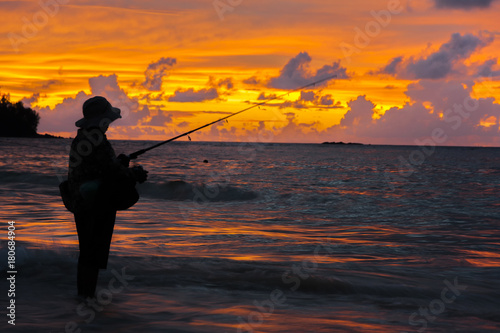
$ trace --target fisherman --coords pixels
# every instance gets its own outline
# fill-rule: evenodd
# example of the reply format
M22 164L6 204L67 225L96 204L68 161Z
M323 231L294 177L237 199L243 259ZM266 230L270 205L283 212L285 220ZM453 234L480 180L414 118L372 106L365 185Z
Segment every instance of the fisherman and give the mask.
M117 157L105 134L110 123L121 117L119 109L113 107L104 97L96 96L85 101L83 105L83 118L74 123L79 129L77 135L72 142L69 161L68 184L68 192L72 200L71 210L74 214L79 243L79 253L77 273L77 283L78 295L85 297L94 297L97 283L99 269L106 269L117 210L124 209L117 200L121 196L129 196L124 199L129 201L125 207L133 205L139 198L135 186L136 182L143 183L147 178L147 172L140 166L129 168L130 158L122 154Z

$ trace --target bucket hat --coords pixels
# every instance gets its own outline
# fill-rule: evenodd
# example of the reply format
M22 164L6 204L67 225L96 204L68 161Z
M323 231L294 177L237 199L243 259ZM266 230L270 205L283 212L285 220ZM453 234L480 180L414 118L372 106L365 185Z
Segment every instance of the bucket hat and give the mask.
M107 100L107 99L101 96L95 96L85 101L82 108L84 117L76 122L75 121L75 126L86 129L93 127L102 127L108 125L117 119L122 118L120 109L113 107Z

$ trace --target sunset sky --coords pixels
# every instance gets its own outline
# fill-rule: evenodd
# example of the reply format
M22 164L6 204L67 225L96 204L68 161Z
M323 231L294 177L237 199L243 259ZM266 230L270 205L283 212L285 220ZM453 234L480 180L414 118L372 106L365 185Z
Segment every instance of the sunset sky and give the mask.
M82 117L81 106L92 95L104 96L122 110L123 118L116 121L109 130L108 138L164 140L229 114L332 75L337 77L315 87L289 94L191 135L192 141L235 141L302 142L346 141L376 144L423 144L500 146L500 23L500 0L364 0L342 1L320 0L196 0L171 1L149 0L57 0L23 1L0 1L3 17L0 42L0 94L10 94L11 101L20 101L41 113L39 131L68 137L76 134L75 121Z

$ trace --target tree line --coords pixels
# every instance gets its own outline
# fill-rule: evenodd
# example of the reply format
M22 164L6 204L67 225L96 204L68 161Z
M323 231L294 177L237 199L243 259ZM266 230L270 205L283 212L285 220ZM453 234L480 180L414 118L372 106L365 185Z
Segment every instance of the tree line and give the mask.
M0 137L38 137L37 129L40 119L39 113L30 108L26 108L21 101L14 103L11 102L9 96L4 94L1 98L0 103Z

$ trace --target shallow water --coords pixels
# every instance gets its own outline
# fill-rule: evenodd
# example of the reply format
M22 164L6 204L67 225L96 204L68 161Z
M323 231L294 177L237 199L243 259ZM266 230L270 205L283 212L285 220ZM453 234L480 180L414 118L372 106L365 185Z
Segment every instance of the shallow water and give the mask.
M67 173L67 140L2 138L0 142L0 193L4 236L0 240L0 266L5 272L7 259L7 221L16 220L16 330L26 332L136 332L318 332L498 332L500 328L500 203L500 148L436 148L431 155L417 154L418 147L211 143L176 142L148 152L137 161L150 171L148 182L138 187L142 198L131 210L118 212L108 269L100 274L98 303L90 305L75 296L77 248L76 232L71 214L65 210L59 198L57 186ZM118 153L130 153L152 144L147 142L117 141L112 143ZM1 303L7 304L7 282L1 279ZM0 327L9 327L5 315Z

